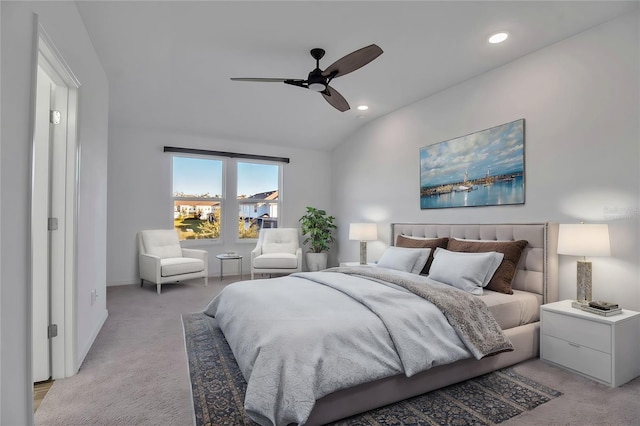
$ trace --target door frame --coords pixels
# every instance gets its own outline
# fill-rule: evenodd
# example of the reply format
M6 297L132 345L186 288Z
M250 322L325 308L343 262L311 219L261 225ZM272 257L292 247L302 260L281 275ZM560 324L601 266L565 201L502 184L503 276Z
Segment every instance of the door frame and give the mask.
M77 275L77 232L80 149L78 138L78 102L80 83L39 21L38 15L34 14L35 41L33 67L32 129L35 129L35 82L39 65L56 75L49 75L60 85L66 88L66 112L63 116L62 124L67 128L64 137L65 148L56 159L53 153L53 161L58 162L58 167L63 166L63 170L58 172L58 178L51 178L52 187L51 192L64 195L52 201L52 212L60 212L59 222L62 233L52 245L52 251L57 250L62 254L56 261L57 273L52 275L50 303L51 313L51 324L58 324L58 337L51 340L51 374L54 379L68 377L76 374L79 369L77 351L77 305L76 301ZM34 266L31 252L33 244L33 230L29 230L29 271ZM33 279L29 276L30 299L33 299ZM29 339L29 369L31 370L32 347ZM32 162L36 141L32 139ZM32 180L31 192L33 197L34 188ZM29 319L33 315L29 307Z

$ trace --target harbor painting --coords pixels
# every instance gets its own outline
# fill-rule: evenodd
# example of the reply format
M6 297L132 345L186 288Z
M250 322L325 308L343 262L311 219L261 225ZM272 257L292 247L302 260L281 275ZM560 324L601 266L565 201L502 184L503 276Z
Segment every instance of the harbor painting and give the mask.
M524 204L525 200L524 169L524 118L515 121L457 138L420 148L420 209Z

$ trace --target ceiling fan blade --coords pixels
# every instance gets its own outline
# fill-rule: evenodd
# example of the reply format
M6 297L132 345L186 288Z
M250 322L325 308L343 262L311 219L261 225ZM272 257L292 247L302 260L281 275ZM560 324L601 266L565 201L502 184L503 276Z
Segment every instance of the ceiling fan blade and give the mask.
M297 79L288 79L283 82L286 84L292 85L305 88L308 88L307 83L308 83L307 80Z
M339 59L323 71L322 75L326 77L333 78L345 75L358 69L372 61L382 54L383 50L375 44L370 45L355 51Z
M344 112L350 109L350 107L348 103L342 95L337 91L328 85L325 91L321 92L326 101L335 108L342 112Z
M288 80L292 80L293 79L279 78L229 78L233 81L238 81L259 82L284 82Z

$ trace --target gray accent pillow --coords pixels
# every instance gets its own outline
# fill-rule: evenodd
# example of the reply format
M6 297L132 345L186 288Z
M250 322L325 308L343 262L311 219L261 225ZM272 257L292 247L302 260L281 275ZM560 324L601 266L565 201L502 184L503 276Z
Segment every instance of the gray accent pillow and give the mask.
M431 249L404 248L392 246L390 246L385 251L378 262L376 266L397 270L418 274L421 272L428 259Z
M440 248L436 248L434 255L434 259L430 269L429 277L434 280L450 285L475 295L483 295L483 287L488 284L504 258L504 254L495 252L470 253L458 252L454 252Z

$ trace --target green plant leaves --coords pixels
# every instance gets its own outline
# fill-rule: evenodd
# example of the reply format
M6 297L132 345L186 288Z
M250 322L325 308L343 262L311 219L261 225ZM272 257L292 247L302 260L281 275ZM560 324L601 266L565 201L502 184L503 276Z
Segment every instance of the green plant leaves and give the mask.
M332 222L336 219L332 216L328 216L325 210L317 209L313 207L307 207L307 212L298 220L301 224L303 236L308 236L302 244L309 244L311 252L318 253L328 251L330 243L334 241L332 231L338 227Z

